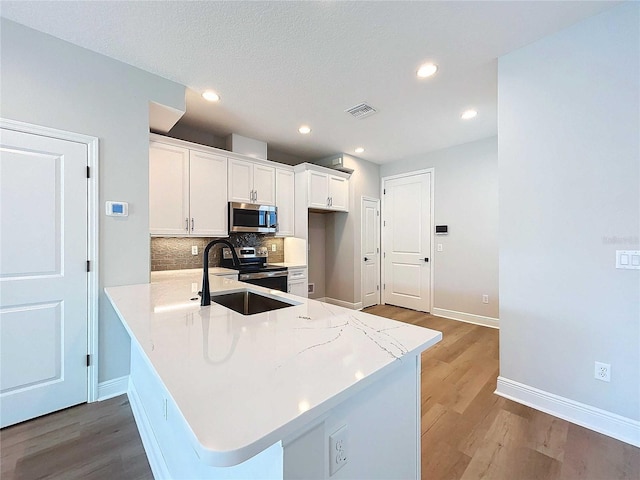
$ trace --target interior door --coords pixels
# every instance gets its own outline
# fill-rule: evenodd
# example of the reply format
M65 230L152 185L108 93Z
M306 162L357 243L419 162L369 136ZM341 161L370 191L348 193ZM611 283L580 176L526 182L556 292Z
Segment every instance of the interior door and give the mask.
M2 129L0 143L0 425L6 426L87 401L88 370L86 365L88 301L87 247L88 181L86 174L88 156L87 145L33 134Z
M430 312L431 244L431 173L428 172L385 180L384 187L383 229L384 267L384 303L426 312Z
M362 298L363 308L381 303L380 302L380 278L379 247L380 242L379 227L380 223L379 210L379 200L362 198L361 220L362 264Z

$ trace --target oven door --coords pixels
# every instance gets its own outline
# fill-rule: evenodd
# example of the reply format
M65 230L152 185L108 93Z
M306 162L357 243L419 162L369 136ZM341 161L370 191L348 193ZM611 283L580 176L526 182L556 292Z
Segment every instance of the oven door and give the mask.
M288 290L288 271L277 271L275 272L262 272L240 273L238 277L239 281L253 284L273 290L279 290L285 292Z
M266 205L258 205L233 202L229 202L229 232L276 233L277 223L277 207Z

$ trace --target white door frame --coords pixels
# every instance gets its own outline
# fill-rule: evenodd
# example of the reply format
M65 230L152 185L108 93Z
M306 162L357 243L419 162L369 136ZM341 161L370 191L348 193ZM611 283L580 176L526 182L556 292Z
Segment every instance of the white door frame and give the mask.
M429 294L430 300L430 310L433 311L434 307L434 228L435 220L434 195L435 173L435 168L428 168L399 174L387 176L381 178L381 190L382 194L381 209L381 230L384 223L385 201L385 182L392 180L421 174L430 173L430 217L431 221L430 232L430 261L432 262L430 268L430 290ZM385 282L385 269L384 254L385 250L384 239L384 235L381 234L381 256L380 260L381 270L381 281L384 286ZM385 289L382 287L381 303L386 305L385 293Z
M364 271L365 265L363 261L362 244L363 246L364 208L364 201L366 200L376 202L378 212L381 212L381 200L378 198L366 196L361 196L361 218L360 233L361 231L360 240L360 254L361 270L360 274L361 282L361 298L362 304L364 304L365 286L364 278L365 276ZM378 246L379 250L377 254L378 260L378 285L381 285L382 278L381 267L381 256L380 252L382 251L381 240L381 215L378 218L378 226L376 234L376 243ZM378 291L378 302L382 304L382 299L381 288Z
M88 188L87 209L88 213L87 226L87 254L91 267L88 275L87 292L88 296L87 309L87 352L90 356L91 362L87 369L88 381L88 387L87 398L89 403L98 400L98 310L99 288L99 194L98 190L99 182L99 139L95 137L31 124L13 120L0 118L0 128L59 139L87 145L88 163L90 170L90 177L88 181Z

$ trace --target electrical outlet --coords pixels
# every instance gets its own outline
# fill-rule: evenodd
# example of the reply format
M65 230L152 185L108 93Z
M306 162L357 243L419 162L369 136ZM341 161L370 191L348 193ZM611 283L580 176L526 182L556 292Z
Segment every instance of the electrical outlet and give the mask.
M487 304L489 303L489 295L484 294L483 296L482 294L482 303Z
M191 247L191 251L192 255L198 255L198 247L199 246L195 245Z
M339 470L348 462L347 426L345 425L329 436L330 450L330 476L334 475Z
M272 252L275 252L276 250L276 244L272 244L271 247Z
M611 365L595 361L595 368L594 377L599 380L607 382L610 382L611 372Z

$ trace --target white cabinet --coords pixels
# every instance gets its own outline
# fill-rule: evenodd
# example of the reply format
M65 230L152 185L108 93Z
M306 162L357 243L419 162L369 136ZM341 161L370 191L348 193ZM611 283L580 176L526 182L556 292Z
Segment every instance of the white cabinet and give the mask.
M267 205L276 205L276 168L271 166L235 159L229 159L228 184L228 200L234 202L249 203Z
M288 293L302 297L308 297L307 278L307 268L289 268L288 271Z
M276 236L294 236L294 221L295 211L294 207L295 179L294 172L291 170L276 168L276 201L278 225Z
M349 187L348 178L320 171L310 170L307 172L308 178L308 207L316 209L347 212L349 200Z
M227 217L227 194L226 190L227 166L227 157L163 143L151 141L149 157L149 201L150 231L151 235L194 236L228 236Z

